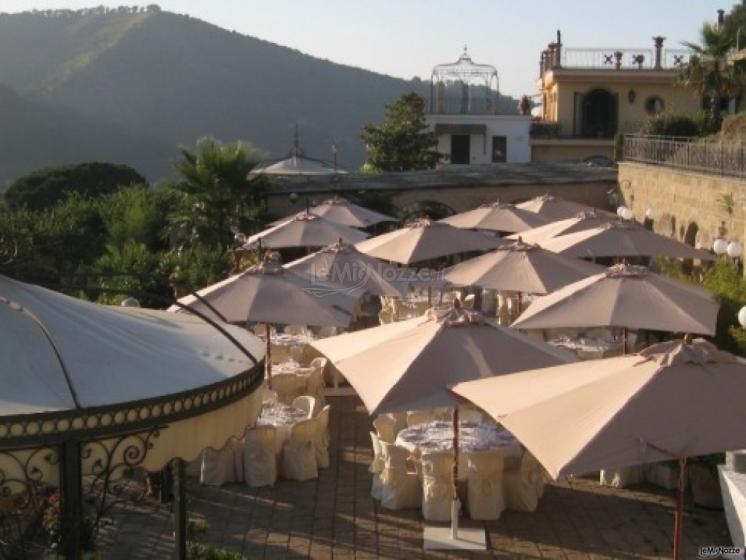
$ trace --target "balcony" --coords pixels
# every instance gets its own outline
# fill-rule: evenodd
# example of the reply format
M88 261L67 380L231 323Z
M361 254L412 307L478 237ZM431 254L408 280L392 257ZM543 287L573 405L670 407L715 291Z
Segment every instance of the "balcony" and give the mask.
M656 68L655 49L635 48L563 48L560 57L561 63L559 67L577 69L636 70L677 69L686 64L692 55L691 51L684 49L662 49L660 66Z

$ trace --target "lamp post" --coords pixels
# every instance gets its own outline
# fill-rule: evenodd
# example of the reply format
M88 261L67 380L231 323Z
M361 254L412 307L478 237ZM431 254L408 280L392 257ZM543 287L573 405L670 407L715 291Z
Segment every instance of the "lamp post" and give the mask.
M728 245L727 241L724 239L719 237L713 242L713 246L712 248L714 253L719 256L726 254Z

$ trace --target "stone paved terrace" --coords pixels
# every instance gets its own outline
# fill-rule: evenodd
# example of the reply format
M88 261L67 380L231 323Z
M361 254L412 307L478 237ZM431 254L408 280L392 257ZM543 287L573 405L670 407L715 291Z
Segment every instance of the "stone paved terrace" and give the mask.
M208 520L211 527L204 540L257 559L383 559L414 558L593 559L670 558L674 500L672 494L649 487L619 490L600 487L594 479L581 479L549 485L537 511L531 514L506 511L499 521L484 523L489 535L489 551L477 553L424 552L421 547L422 521L418 510L393 511L381 510L370 496L370 476L367 469L371 456L369 437L370 422L360 401L353 397L332 398L331 436L333 461L330 469L321 471L319 479L302 483L281 480L274 488L253 489L235 484L218 489L193 485L190 489L190 513L193 519ZM170 558L173 552L172 527L168 508L151 502L117 510L115 523L106 530L104 557L110 559ZM730 543L723 513L688 506L685 516L683 559L696 558L699 545Z

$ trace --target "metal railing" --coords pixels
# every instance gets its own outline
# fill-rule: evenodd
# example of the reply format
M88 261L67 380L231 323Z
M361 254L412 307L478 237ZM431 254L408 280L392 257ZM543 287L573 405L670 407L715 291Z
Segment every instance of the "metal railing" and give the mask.
M746 147L743 143L737 142L709 141L689 138L639 135L625 135L623 155L624 160L725 176L729 176L742 178L746 177L745 163L746 159Z
M649 70L655 68L655 55L653 49L645 48L564 48L561 52L561 66L568 68L615 69L645 69ZM691 52L685 49L663 49L661 55L661 68L674 69L686 64L691 56Z

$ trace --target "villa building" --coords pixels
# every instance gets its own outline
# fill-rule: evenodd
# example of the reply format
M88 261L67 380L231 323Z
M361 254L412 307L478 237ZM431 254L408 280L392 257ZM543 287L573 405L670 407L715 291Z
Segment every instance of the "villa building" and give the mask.
M524 163L530 161L531 155L529 140L530 116L498 114L498 75L495 67L473 62L466 49L455 63L437 65L433 68L431 79L430 105L426 119L437 135L439 142L437 150L444 155L444 165L471 165L497 163Z
M595 156L614 157L614 138L617 133L633 133L638 131L646 120L662 113L689 115L701 108L701 101L697 95L675 83L680 67L688 61L690 53L686 50L664 48L664 37L653 37L653 48L620 49L616 48L601 49L565 48L558 30L556 41L551 43L541 54L538 87L541 103L537 121L533 124L531 134L531 160L536 161L582 160Z

